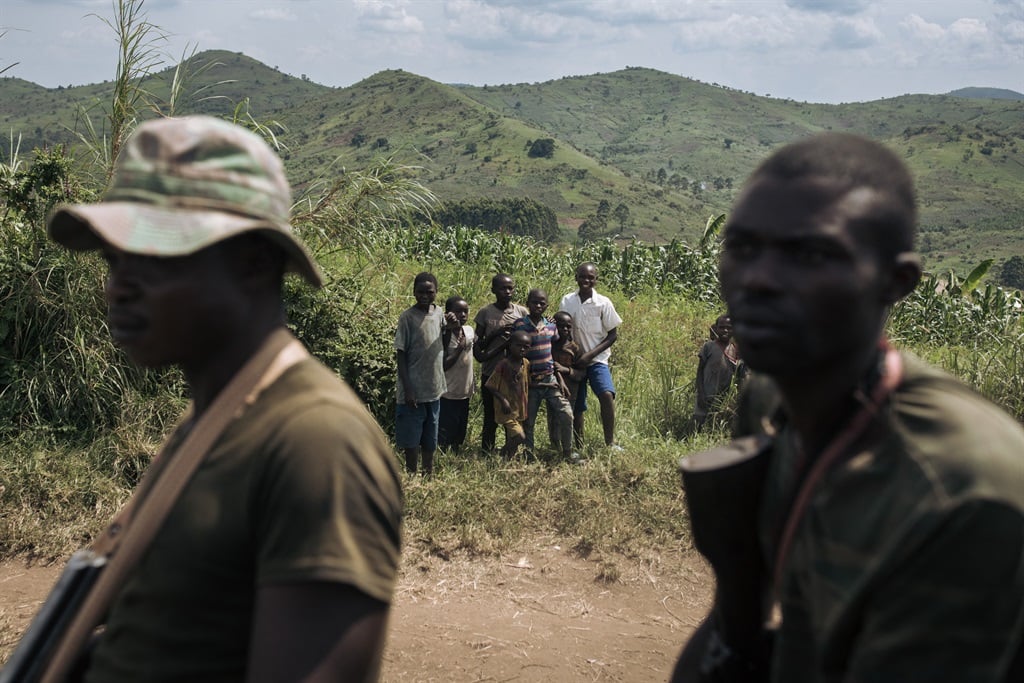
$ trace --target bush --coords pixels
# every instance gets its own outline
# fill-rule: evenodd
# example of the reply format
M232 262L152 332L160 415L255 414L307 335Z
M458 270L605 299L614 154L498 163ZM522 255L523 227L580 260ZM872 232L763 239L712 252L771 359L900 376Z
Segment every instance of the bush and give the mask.
M490 232L505 232L517 235L530 236L542 241L556 241L560 235L555 213L548 207L530 198L522 198L506 198L497 200L482 198L443 203L431 211L434 221L445 226L463 225L478 227Z
M552 158L555 150L555 140L551 138L544 138L532 141L529 146L528 152L528 156L532 158Z
M53 244L44 233L44 218L56 202L89 198L70 176L71 161L59 150L37 152L35 162L27 169L18 168L10 175L0 217L0 237L4 245L0 258L0 434L45 427L75 438L88 439L122 425L126 397L157 396L169 390L178 397L182 388L175 372L149 373L132 368L111 341L106 327L102 285L106 270L97 255L73 253Z

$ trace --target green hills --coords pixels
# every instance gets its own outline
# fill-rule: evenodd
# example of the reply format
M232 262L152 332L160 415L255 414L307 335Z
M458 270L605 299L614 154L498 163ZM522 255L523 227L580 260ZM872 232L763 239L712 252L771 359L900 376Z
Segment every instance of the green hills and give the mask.
M443 200L531 198L555 211L563 239L572 241L580 224L600 216L606 234L662 242L678 237L693 242L710 214L727 211L746 175L777 146L815 131L832 130L860 133L882 141L903 155L917 178L921 213L921 246L929 269L967 269L987 257L1000 261L1024 251L1024 101L990 89L970 88L945 95L911 95L865 103L826 105L765 97L635 66L611 73L570 77L547 82L472 87L442 84L406 71L384 71L346 88L331 88L293 77L236 52L208 51L192 56L186 67L197 74L177 112L229 113L247 97L254 117L284 125L280 138L290 178L298 186L366 165L380 154L421 168L420 179ZM76 142L74 131L84 129L78 107L90 108L97 126L112 87L107 83L50 90L14 77L0 79L0 132L21 136L22 154L36 146ZM167 99L171 74L168 70L145 82L155 99Z

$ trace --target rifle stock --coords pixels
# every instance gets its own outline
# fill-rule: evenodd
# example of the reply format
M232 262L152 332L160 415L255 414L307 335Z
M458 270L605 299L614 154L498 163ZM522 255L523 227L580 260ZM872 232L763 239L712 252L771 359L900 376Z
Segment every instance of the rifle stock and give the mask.
M40 679L56 648L84 599L107 563L107 557L88 550L80 550L73 555L41 608L37 613L6 664L0 673L0 683L34 683Z
M768 575L759 544L757 525L761 491L770 459L772 439L764 434L737 439L726 445L683 458L679 466L686 495L694 545L711 565L716 577L715 602L708 616L684 648L672 678L673 682L742 683L767 680L769 655L764 625L766 614L765 598Z

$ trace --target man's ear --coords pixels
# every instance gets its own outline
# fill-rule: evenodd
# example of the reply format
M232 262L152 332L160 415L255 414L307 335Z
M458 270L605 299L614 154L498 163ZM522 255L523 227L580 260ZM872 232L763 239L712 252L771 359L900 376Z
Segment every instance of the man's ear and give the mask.
M284 255L280 248L262 236L255 235L248 239L241 240L238 256L238 266L240 274L249 285L258 288L268 287L279 288L283 276L284 262Z
M916 287L922 276L922 270L918 254L911 252L902 252L897 254L891 266L889 281L883 295L886 304L892 305L910 294Z

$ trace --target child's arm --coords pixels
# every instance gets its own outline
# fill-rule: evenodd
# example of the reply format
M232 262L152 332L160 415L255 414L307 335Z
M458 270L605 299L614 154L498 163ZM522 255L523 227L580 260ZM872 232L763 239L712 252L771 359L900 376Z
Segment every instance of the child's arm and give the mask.
M464 330L460 326L457 330L450 333L449 338L445 343L444 348L444 352L443 369L446 371L453 367L458 359L467 349L465 334ZM456 335L457 344L454 349L450 347L450 335Z
M581 368L585 368L590 365L594 358L605 350L611 347L617 340L617 327L608 331L607 336L603 339L592 349L588 352L581 354L574 364L574 367Z
M555 376L561 392L566 398L569 398L571 394L567 384L563 378L561 373L556 372Z
M475 339L473 345L473 354L475 359L479 362L485 362L503 352L505 348L505 344L500 345L493 349L488 350L488 346L494 338L504 333L504 328L500 327L494 330L490 333L486 333L486 326L482 323L478 323L475 332Z
M700 349L698 367L696 377L696 391L698 404L702 404L706 402L707 398L705 388L705 382L704 377L707 361L707 355L705 352L706 345L715 342L705 342L705 346Z
M396 350L396 360L398 371L398 375L403 387L406 406L415 407L417 402L409 380L408 367L408 360L405 350Z
M579 357L578 348L566 348L567 355L565 359L572 363L573 365L567 366L556 361L555 366L556 371L566 377L571 381L576 382L582 381L586 375L586 368L575 367L575 359Z
M483 327L479 325L476 331L476 340L473 347L474 358L480 362L485 362L504 353L508 342L508 336L511 331L511 326L506 326L497 328L488 334L484 334ZM504 337L502 343L488 349L490 343L499 336Z
M504 380L509 371L507 359L500 362L496 367L493 373L489 378L487 382L486 387L492 391L493 395L501 406L504 413L509 414L512 412L510 403L501 391L507 384Z

